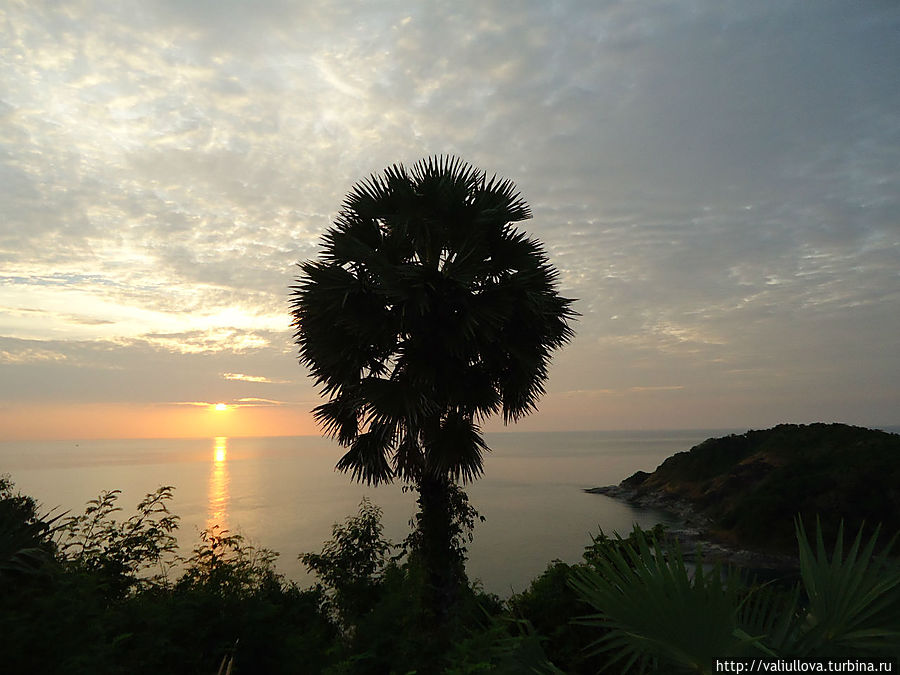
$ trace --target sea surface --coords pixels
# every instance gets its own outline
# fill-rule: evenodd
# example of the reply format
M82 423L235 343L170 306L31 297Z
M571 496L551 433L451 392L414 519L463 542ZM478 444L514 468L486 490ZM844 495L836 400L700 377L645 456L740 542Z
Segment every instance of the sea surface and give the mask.
M197 543L200 530L216 524L245 536L252 544L279 551L278 570L304 586L313 582L296 558L302 552L320 551L334 524L356 513L361 499L366 496L383 509L385 534L397 543L407 535L415 509L415 494L394 484L373 488L351 482L349 477L333 470L342 450L333 442L316 436L288 437L0 442L0 473L10 474L18 490L37 499L45 510L83 512L86 502L105 490L121 489L119 518L127 518L144 495L165 484L176 487L170 509L180 517L179 544L187 552ZM651 471L672 454L687 450L703 440L745 430L586 432L506 432L485 435L492 452L485 457L485 476L466 488L472 505L486 518L476 529L469 550L468 573L488 590L504 597L523 590L554 559L577 563L592 534L600 532L628 534L635 522L644 527L667 521L663 513L633 508L604 496L584 493L585 488L617 483L638 470Z

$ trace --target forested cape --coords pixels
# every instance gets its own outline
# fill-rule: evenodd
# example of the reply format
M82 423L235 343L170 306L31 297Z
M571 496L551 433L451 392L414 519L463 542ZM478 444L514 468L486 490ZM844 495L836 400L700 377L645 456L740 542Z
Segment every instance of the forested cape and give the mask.
M795 545L794 518L799 515L810 524L820 517L826 538L832 539L843 519L846 531L855 532L863 521L870 526L881 524L884 532L900 531L900 434L841 424L816 423L807 425L784 424L768 429L709 439L664 461L653 473L637 472L620 484L636 500L652 498L660 506L677 501L688 502L696 512L710 520L713 532L742 545L792 551Z

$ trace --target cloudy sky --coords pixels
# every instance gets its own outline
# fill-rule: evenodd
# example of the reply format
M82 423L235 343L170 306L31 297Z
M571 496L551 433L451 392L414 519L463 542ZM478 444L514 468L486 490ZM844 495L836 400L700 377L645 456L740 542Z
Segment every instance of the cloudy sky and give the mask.
M514 180L534 210L527 231L543 240L562 276L562 294L578 298L577 339L556 357L542 410L517 429L760 428L781 422L840 421L874 426L900 423L900 9L895 2L720 1L315 2L211 0L42 2L9 0L0 5L0 409L0 439L316 433L308 412L318 399L292 348L287 295L296 262L317 255L317 242L354 182L391 164L446 152ZM223 414L209 410L216 401L232 406Z

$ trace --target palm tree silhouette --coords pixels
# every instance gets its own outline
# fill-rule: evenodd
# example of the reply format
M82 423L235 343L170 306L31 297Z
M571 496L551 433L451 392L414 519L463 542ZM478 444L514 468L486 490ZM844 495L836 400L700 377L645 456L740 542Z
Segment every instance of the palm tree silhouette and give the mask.
M292 311L300 363L308 367L327 401L313 410L322 430L348 449L336 466L357 480L375 485L398 478L414 485L419 494L419 545L432 591L438 622L448 614L464 572L460 553L453 548L451 491L482 474L485 445L478 423L499 412L507 423L530 413L543 393L551 354L571 339L572 301L557 294L557 274L540 244L511 225L531 217L530 210L511 181L492 177L452 156L423 159L408 169L399 163L353 186L333 226L325 233L320 258L300 264L301 273L292 289Z

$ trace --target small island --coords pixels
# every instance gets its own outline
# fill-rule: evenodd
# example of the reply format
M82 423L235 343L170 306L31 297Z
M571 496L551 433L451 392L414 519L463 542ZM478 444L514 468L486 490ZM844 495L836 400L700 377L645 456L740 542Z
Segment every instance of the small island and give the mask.
M687 451L672 455L651 474L640 470L615 486L592 488L587 492L602 494L637 505L669 511L683 524L676 534L688 541L699 540L710 553L755 567L773 567L786 562L786 556L795 550L794 519L798 515L810 530L819 518L827 541L833 542L842 519L846 533L855 533L863 522L869 532L878 524L889 537L900 529L900 434L841 424L816 423L807 425L782 424L769 429L709 439Z

